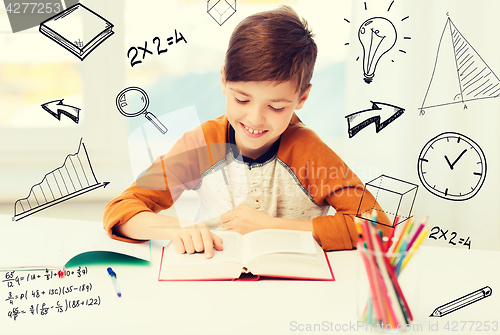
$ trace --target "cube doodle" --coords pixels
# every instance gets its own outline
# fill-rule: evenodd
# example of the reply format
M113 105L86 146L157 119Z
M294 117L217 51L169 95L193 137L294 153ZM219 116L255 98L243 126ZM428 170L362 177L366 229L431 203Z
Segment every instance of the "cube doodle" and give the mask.
M211 0L207 0L207 12L220 26L228 20L236 11L236 0L219 0L215 1Z
M372 212L375 207L375 202L365 197L367 189L375 198L375 199L391 221L391 228L409 219L412 215L411 213L418 189L418 185L414 184L385 175L382 175L366 183L356 216L361 217ZM368 208L363 212L361 208ZM395 218L399 218L397 222ZM384 223L376 221L380 224Z

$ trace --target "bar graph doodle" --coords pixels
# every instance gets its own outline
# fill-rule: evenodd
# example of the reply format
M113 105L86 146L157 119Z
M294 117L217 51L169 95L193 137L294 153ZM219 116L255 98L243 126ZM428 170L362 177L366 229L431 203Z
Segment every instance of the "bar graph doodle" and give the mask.
M448 16L439 42L434 67L429 84L420 108L420 115L425 115L425 109L453 104L463 103L466 110L465 102L482 99L491 98L495 98L500 96L500 80L470 43L465 38L460 32ZM448 96L444 96L442 89L451 87L453 89Z
M41 182L31 187L28 197L17 200L14 205L14 212L13 221L17 221L52 206L98 188L107 186L110 182L103 182L99 183L92 168L89 157L82 138L79 145L78 151L74 154L67 155L64 161L63 165L51 171L45 175Z
M63 99L59 99L42 104L41 107L56 118L57 120L61 121L61 114L66 116L78 124L79 120L79 111L82 109L69 105L63 104Z

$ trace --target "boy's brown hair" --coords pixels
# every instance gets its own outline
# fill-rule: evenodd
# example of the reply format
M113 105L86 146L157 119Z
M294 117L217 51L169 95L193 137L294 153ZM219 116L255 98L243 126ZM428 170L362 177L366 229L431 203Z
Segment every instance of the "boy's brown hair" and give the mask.
M317 47L313 39L313 35L305 20L301 20L295 11L287 6L283 6L274 10L254 14L241 21L232 33L225 59L225 77L227 81L275 81L279 83L294 80L296 84L296 91L299 91L299 97L303 94L309 85L312 76L317 54Z

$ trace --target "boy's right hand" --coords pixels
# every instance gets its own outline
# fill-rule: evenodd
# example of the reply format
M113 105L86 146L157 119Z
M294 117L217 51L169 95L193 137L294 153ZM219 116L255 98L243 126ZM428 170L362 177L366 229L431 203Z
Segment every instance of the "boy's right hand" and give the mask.
M191 254L195 252L205 252L205 257L208 259L213 257L214 245L216 250L221 251L223 250L223 242L221 238L211 232L207 224L203 222L186 227L178 229L171 238L177 250L180 254L186 253Z

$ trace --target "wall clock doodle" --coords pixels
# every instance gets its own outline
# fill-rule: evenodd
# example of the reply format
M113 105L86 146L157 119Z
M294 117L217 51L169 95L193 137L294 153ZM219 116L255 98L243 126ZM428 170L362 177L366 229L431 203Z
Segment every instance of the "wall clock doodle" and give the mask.
M485 180L487 168L485 155L482 150L473 140L462 134L454 132L444 132L431 139L423 148L418 158L417 167L418 176L423 185L428 191L441 198L454 201L461 201L470 199L477 194Z

